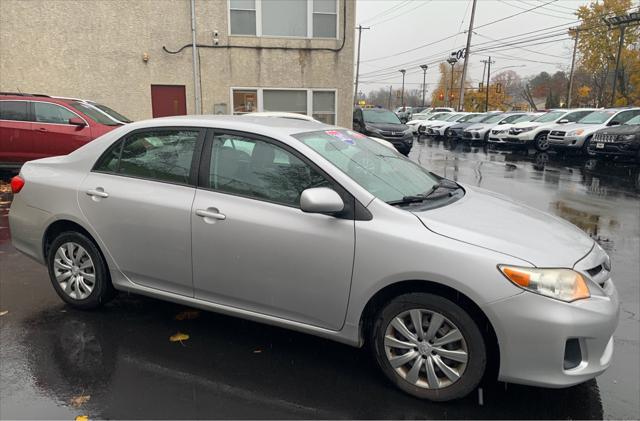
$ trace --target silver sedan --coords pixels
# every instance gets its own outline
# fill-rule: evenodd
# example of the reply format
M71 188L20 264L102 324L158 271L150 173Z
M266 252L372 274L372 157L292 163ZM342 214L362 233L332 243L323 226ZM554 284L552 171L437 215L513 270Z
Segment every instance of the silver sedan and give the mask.
M475 389L494 361L499 368L497 376L501 381L551 387L567 387L595 377L609 366L613 351L612 335L618 320L618 297L610 276L609 256L590 238L573 225L490 192L457 183L435 175L392 150L354 131L314 122L280 118L197 116L157 119L125 125L67 155L28 162L11 182L14 197L9 216L13 242L17 249L48 266L52 286L66 304L88 310L106 303L122 290L301 331L358 347L368 344L378 365L391 382L412 396L441 401L463 397Z

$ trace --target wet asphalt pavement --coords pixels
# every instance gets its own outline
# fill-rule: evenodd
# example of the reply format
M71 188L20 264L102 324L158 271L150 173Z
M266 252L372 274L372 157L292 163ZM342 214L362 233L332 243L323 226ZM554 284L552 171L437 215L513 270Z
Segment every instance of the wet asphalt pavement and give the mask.
M567 419L640 418L640 308L640 167L632 164L605 163L530 151L494 151L478 145L440 143L428 139L417 143L409 156L435 173L457 181L493 190L571 221L592 236L611 254L614 279L622 301L620 323L615 335L615 351L611 368L599 378L571 388L555 390L485 382L481 393L474 393L462 401L438 404L421 401L402 394L387 382L364 350L277 328L205 312L190 320L175 320L184 307L123 293L105 308L94 312L79 312L64 305L53 292L45 268L15 251L10 242L7 218L10 196L5 182L0 198L0 312L9 311L0 317L0 418L72 419L77 415L88 415L92 418L417 418ZM169 342L169 336L179 331L191 336L183 342ZM91 398L77 408L70 403L77 395Z

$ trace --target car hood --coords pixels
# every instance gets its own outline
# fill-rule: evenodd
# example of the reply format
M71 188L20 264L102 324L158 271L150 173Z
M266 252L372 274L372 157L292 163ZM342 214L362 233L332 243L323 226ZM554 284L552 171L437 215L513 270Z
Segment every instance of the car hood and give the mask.
M495 123L476 123L465 128L468 130L485 130L491 128L496 125L498 125Z
M572 267L592 249L594 241L578 228L559 218L521 204L501 195L481 189L464 186L466 193L463 198L447 206L414 213L428 229L438 234L525 260L538 267Z
M545 125L553 125L557 124L552 122L551 123L535 122L520 122L512 125L513 128L518 128L535 127L539 127Z
M407 122L406 125L415 125L423 122L426 120L419 119L415 119Z
M605 128L597 132L600 134L613 134L617 135L640 134L640 124L635 124L633 125L623 125Z
M479 123L463 122L461 123L456 123L450 126L450 128L455 129L464 129L473 125L477 124Z
M570 123L565 124L559 124L554 126L549 129L552 131L563 131L567 133L574 130L581 129L585 131L581 136L583 136L586 134L592 133L604 127L604 124L590 124Z
M408 130L409 128L407 125L403 124L380 123L369 123L365 122L365 126L374 128L385 131L396 131L396 132Z

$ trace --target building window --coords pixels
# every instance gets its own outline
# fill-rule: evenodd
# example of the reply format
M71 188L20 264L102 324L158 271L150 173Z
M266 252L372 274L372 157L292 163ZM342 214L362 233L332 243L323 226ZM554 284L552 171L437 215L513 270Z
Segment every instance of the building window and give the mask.
M335 0L313 0L313 38L337 38L337 4Z
M337 26L338 16L338 0L229 0L229 27L231 35L246 35L284 37L313 38L338 38ZM286 19L281 18L286 15Z
M263 111L276 111L297 113L307 115L307 90L265 90L263 92Z
M233 90L233 114L242 114L254 112L258 110L257 101L257 90Z
M327 124L335 125L335 91L313 91L313 112L312 117Z
M231 33L235 35L256 35L256 9L255 0L230 0L230 21Z
M319 90L305 89L239 88L234 88L231 93L233 114L242 114L250 112L291 112L311 116L317 120L329 124L336 124L336 91L328 89Z

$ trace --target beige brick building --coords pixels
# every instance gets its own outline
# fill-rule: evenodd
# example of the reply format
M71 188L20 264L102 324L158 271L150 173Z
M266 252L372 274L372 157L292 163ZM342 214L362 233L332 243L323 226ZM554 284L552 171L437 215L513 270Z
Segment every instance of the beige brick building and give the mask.
M190 0L0 0L0 91L17 91L91 99L112 107L132 119L143 119L158 115L196 112L194 82ZM295 111L344 126L352 124L355 0L195 0L195 16L201 86L201 109L204 114L258 111Z

